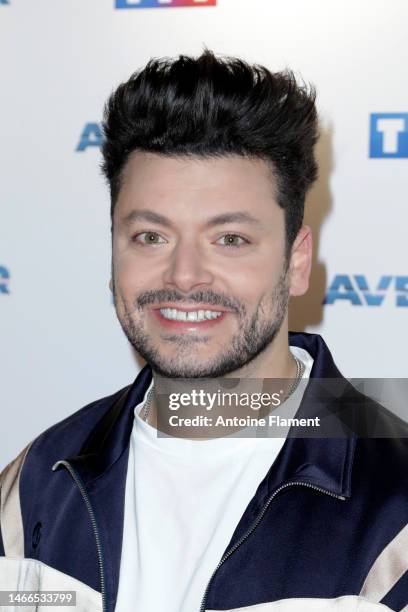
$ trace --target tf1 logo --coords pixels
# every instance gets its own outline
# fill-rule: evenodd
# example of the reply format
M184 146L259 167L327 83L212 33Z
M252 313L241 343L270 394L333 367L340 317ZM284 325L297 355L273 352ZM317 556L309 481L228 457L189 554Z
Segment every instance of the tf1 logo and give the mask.
M373 113L370 117L370 158L408 158L408 113Z
M192 7L207 6L216 6L216 0L115 0L115 9L160 8Z
M10 278L10 274L8 270L8 269L3 266L0 265L0 294L9 294L10 292L8 287L8 283Z
M352 275L347 275L341 274L335 276L328 290L323 303L329 305L333 304L338 300L347 301L354 306L362 306L362 305L378 307L382 305L386 295L391 293L395 299L395 306L400 307L408 307L408 276L398 276L384 275L379 278L376 289L370 289L369 285L365 276L360 274Z

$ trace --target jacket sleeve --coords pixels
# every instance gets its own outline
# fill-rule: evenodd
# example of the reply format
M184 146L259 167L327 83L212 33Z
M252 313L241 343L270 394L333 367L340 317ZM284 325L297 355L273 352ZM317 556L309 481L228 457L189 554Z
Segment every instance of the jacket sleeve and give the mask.
M1 531L1 528L0 531L0 557L5 556L5 554L3 542Z
M387 545L382 551L371 567L359 595L372 602L377 603L381 603L390 607L390 609L404 612L408 612L408 524L406 524Z
M31 445L30 442L17 457L4 468L0 475L0 556L24 557L24 532L21 508L20 491L20 479L21 473L26 457Z

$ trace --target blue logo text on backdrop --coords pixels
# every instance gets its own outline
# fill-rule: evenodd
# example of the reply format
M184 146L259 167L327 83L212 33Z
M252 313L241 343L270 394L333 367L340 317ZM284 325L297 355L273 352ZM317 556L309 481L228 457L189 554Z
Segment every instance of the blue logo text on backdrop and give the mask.
M408 113L373 113L370 117L370 158L408 158Z
M148 8L165 8L188 7L211 6L216 6L216 0L115 0L115 6L117 9Z
M8 286L8 283L10 278L10 274L8 270L8 269L3 266L0 265L0 294L6 294L10 293Z
M101 147L103 140L103 134L101 125L97 123L90 122L85 125L81 133L79 141L76 148L76 151L84 151L90 147Z
M329 287L323 303L328 305L333 304L338 300L347 301L354 306L365 306L377 307L382 306L386 296L391 294L394 299L394 305L398 307L408 307L408 276L399 276L383 275L379 277L376 288L370 288L369 284L365 276L360 274L351 275L341 274L337 274L334 278Z

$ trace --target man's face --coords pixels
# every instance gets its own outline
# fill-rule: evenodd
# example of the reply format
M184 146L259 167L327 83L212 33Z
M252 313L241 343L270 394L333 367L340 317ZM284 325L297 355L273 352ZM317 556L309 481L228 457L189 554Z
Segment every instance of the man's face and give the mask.
M271 170L264 161L234 156L215 159L169 157L136 151L130 158L125 168L122 187L115 207L113 230L113 288L117 315L124 331L133 346L160 375L172 377L208 377L223 376L246 365L269 346L285 320L290 290L285 257L285 235L284 212L277 204Z

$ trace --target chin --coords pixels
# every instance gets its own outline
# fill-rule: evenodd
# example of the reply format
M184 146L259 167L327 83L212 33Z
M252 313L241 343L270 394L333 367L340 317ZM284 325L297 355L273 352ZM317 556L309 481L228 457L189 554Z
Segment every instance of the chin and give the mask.
M211 365L206 362L202 362L192 363L191 359L186 362L176 362L174 358L173 360L164 359L150 364L153 370L157 372L159 375L170 378L206 378L212 375L207 372L211 372Z

